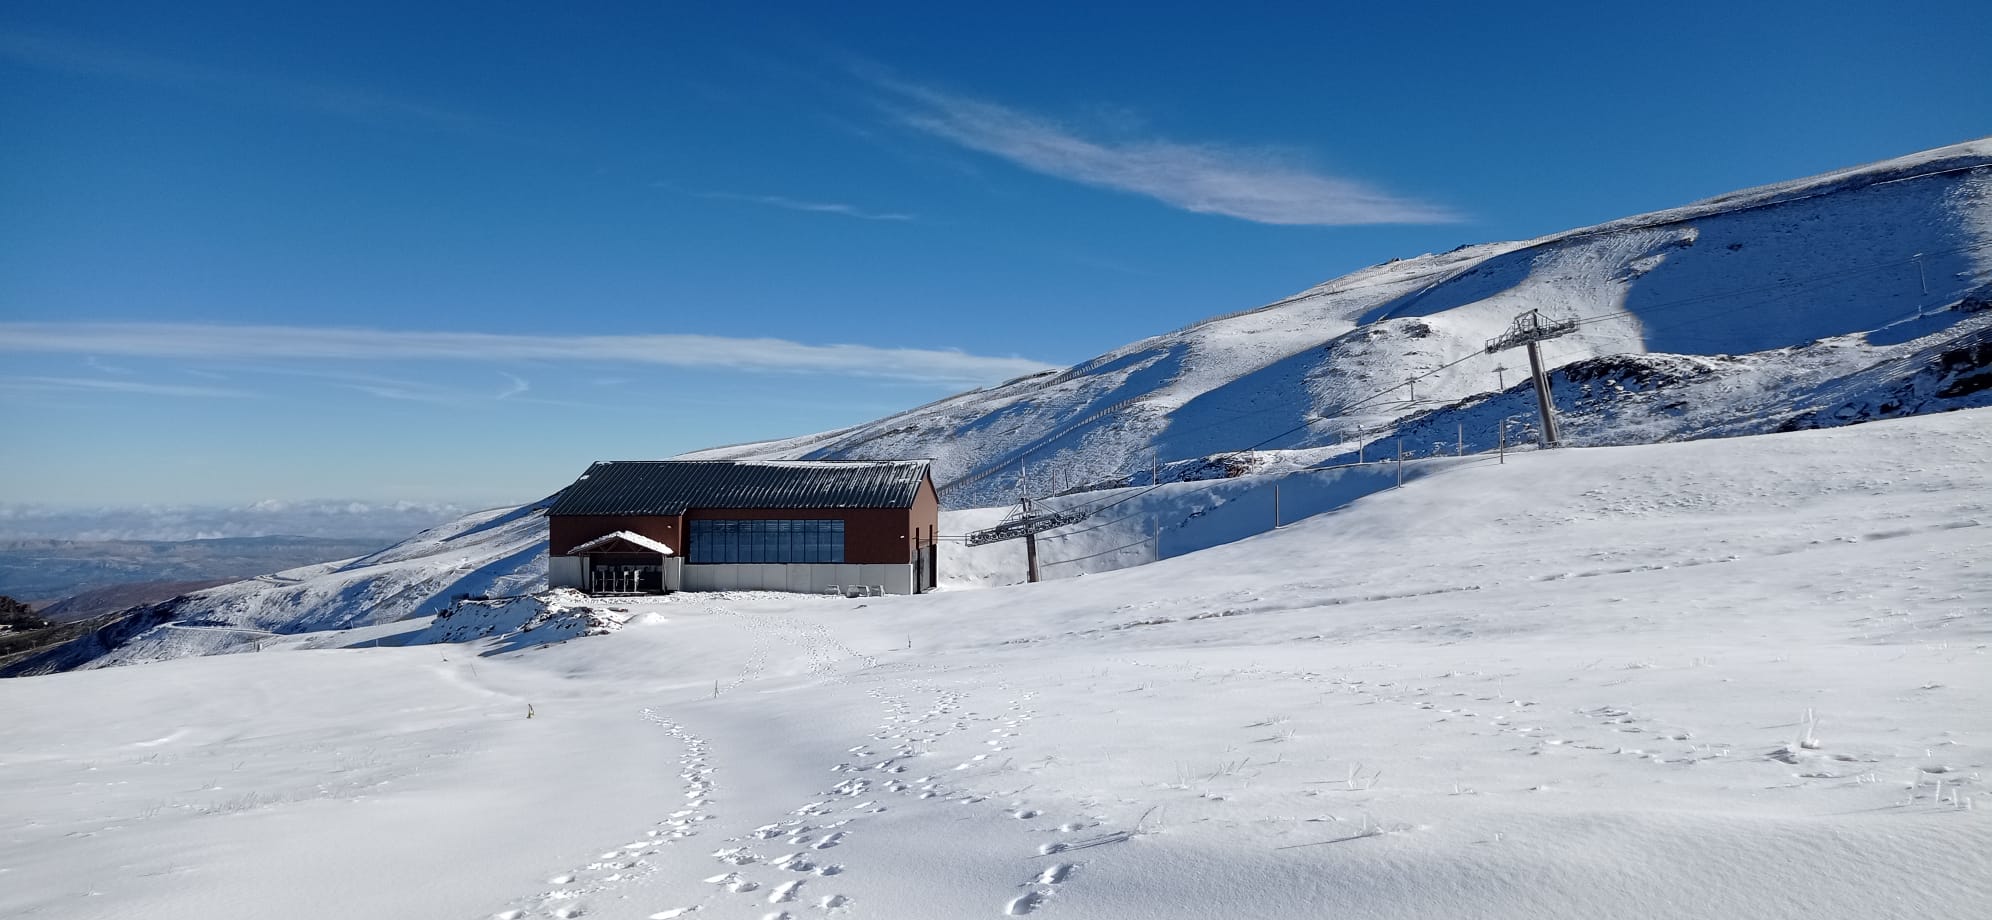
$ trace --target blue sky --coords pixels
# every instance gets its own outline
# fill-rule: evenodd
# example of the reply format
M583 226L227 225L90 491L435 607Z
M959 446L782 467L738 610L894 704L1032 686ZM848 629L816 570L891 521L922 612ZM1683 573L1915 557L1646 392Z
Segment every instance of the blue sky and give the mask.
M1527 237L1992 133L1992 8L1984 4L1343 4L1053 5L605 3L577 12L542 3L353 4L283 10L264 3L14 3L0 16L0 316L0 503L221 503L328 498L492 503L540 497L598 458L639 457L838 427L1276 298L1371 263L1472 242Z

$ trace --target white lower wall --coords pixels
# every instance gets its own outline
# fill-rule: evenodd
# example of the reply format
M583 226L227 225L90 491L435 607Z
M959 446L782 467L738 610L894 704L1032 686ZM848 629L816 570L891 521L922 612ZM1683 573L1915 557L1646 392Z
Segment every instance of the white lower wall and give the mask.
M914 594L914 567L910 564L685 564L680 568L682 589L690 591L759 590L789 591L800 593L825 593L832 585L848 591L854 586L881 586L887 594Z
M819 594L835 586L851 594L857 586L881 586L887 594L914 594L914 566L910 564L751 564L689 565L677 558L663 559L664 588L671 591L767 590ZM587 559L583 556L550 556L548 562L548 587L587 589Z
M567 588L584 589L586 585L586 566L584 557L574 556L548 556L548 585L552 588Z
M587 556L561 556L556 555L548 557L548 587L553 588L571 588L585 591L588 587L588 572L589 560ZM664 591L681 590L681 578L682 560L674 557L663 557L661 566Z

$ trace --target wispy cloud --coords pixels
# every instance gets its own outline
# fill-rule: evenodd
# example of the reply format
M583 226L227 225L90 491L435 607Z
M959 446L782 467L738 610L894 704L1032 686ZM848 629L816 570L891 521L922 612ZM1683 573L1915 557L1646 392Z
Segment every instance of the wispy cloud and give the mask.
M498 391L470 386L452 386L333 367L245 363L237 366L241 372L300 378L327 382L334 387L393 401L464 407L486 402L505 400L534 404L580 406L584 403L524 396L532 389L530 382L516 374L498 370L497 375L507 380L506 386Z
M832 214L867 220L882 221L912 221L918 218L911 213L871 211L851 204L807 201L772 195L753 195L724 192L696 192L698 197L710 199L745 202L797 211Z
M491 127L479 117L355 87L288 79L270 74L237 72L100 44L58 34L0 29L0 59L44 70L91 75L217 93L265 103L313 110L367 121L383 117L424 122L431 126L460 130L481 131Z
M1191 212L1223 215L1259 223L1293 225L1331 225L1441 223L1460 219L1446 209L1384 193L1356 181L1323 174L1275 151L1189 143L1154 138L1117 141L1091 139L1064 124L1002 105L873 74L868 77L887 97L885 104L905 125L968 149L992 155L1034 171L1071 181L1143 195Z
M507 388L497 394L495 398L501 400L512 398L528 392L531 388L529 382L515 374L500 372L501 376L505 377L509 382Z
M84 363L87 367L104 373L122 376L129 376L137 373L131 369L105 363L94 356L85 356Z
M441 405L457 403L463 401L459 396L426 386L371 382L341 382L337 386L383 399Z
M211 387L153 383L124 379L80 378L40 376L0 376L0 389L19 391L54 392L112 392L181 397L226 398L246 398L256 395L245 391Z
M1047 369L1050 365L1020 357L980 356L954 350L895 348L845 344L813 345L780 339L658 334L580 336L398 331L364 328L157 323L70 323L0 322L0 352L95 354L187 359L391 361L398 360L535 361L637 364L763 372L808 373L907 380L958 385L982 384ZM122 381L97 381L107 388Z

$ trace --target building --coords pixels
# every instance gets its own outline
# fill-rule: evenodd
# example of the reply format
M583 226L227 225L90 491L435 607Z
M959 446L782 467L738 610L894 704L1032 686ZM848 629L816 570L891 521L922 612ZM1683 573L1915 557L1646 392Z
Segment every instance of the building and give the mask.
M927 461L599 461L556 497L549 510L549 585L610 594L753 589L823 593L833 589L917 593L933 588L937 577L935 546L939 505Z

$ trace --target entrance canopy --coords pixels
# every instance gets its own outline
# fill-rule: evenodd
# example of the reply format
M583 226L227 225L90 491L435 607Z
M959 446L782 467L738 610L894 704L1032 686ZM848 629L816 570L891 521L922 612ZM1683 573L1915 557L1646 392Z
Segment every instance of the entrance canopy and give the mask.
M591 553L638 552L650 552L670 556L674 554L670 547L660 542L630 531L619 531L588 541L569 550L567 555L579 555Z

